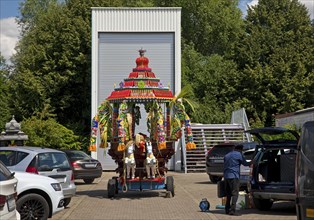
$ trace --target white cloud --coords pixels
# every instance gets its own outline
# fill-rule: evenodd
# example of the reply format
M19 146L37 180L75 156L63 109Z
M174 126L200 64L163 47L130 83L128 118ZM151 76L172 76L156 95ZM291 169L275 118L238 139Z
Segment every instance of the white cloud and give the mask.
M258 0L253 0L249 3L247 4L250 6L254 6L258 4Z
M0 19L0 48L1 54L8 62L10 58L15 52L16 52L14 48L19 38L19 30L18 25L15 20L15 17L12 17L8 18Z

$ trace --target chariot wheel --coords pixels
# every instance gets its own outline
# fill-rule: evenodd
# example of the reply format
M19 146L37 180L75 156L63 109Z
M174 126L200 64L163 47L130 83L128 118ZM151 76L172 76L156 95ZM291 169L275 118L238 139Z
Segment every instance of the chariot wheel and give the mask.
M109 179L107 187L108 198L113 198L115 196L116 188L116 179Z
M172 196L173 198L175 194L174 189L174 180L173 176L167 176L166 179L166 190L170 192L171 192Z

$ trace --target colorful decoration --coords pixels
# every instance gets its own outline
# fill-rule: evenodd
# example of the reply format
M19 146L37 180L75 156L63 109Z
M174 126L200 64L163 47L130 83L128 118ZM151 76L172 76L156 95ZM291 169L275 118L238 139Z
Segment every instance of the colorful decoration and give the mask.
M92 121L91 135L90 142L89 150L92 151L96 151L96 146L97 132L99 128L100 133L100 137L101 141L99 147L102 148L106 148L108 145L107 140L108 142L108 128L111 127L111 122L112 108L109 102L107 101L103 101L105 102L102 102L98 109L98 113L95 116Z
M173 113L171 127L171 138L176 139L180 138L182 135L181 129L184 125L187 133L188 141L186 144L186 149L189 150L195 149L196 147L195 143L193 141L192 129L191 128L190 119L188 115L186 114L184 105L183 105L181 101L177 100L176 101L173 108Z
M143 87L144 89L145 85L144 81L139 81L138 83L138 87L142 89Z
M96 141L97 137L98 125L98 120L96 118L96 116L95 116L92 121L91 135L90 142L89 151L96 151Z
M141 132L139 137L134 135L135 125L139 125L141 118L140 107L133 103L140 103L144 105L147 112L147 129L149 133L149 138L153 146L161 150L167 149L168 145L166 141L171 141L178 140L182 135L181 127L185 126L188 141L186 145L187 149L193 149L196 147L193 141L193 137L189 118L182 103L178 101L178 97L174 97L170 89L170 83L167 81L168 87L164 87L162 82L155 75L149 67L149 59L144 56L145 50L140 49L140 56L136 60L136 66L129 75L129 77L123 80L117 85L114 82L114 89L108 98L100 106L93 120L91 135L91 139L90 150L95 151L97 147L104 148L108 146L108 141L110 141L115 152L124 152L126 145L129 141L139 142L135 145L140 148L143 154L145 151L145 138ZM96 147L97 133L98 128L100 131L100 144ZM164 116L164 109L167 109L167 114ZM112 109L114 105L115 113Z
M162 109L160 106L157 113L157 130L158 140L157 138L158 149L161 150L166 149L166 136L164 128L164 119Z

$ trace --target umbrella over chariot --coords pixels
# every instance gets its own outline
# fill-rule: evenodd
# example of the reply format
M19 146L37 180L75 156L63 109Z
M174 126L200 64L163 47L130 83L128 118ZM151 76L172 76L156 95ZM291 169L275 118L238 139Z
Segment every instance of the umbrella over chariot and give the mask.
M136 60L136 66L126 79L120 82L118 87L111 92L110 96L99 105L97 113L93 119L92 126L91 143L89 149L91 151L96 151L96 143L98 130L100 135L100 143L98 147L103 148L109 147L108 153L117 164L116 172L119 177L114 177L108 181L108 197L113 197L120 191L165 189L170 192L174 197L174 180L172 176L167 176L167 163L174 153L174 144L182 135L182 126L187 134L187 142L185 147L188 150L196 148L191 131L190 119L186 112L183 104L177 97L173 95L169 87L164 86L148 66L149 62L148 58L144 56L145 50L141 49L139 51L140 56ZM136 126L138 126L141 120L146 120L146 131L137 131ZM147 117L142 119L141 114L141 106L144 106Z

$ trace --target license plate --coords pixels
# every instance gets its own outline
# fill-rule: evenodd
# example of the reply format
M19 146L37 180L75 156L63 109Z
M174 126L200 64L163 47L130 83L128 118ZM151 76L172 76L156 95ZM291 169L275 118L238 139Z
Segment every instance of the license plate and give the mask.
M96 164L85 164L85 167L88 168L95 168L96 166Z
M214 163L223 163L223 160L217 159L213 160Z
M306 217L310 218L314 218L314 209L306 208Z
M13 211L14 209L15 211L16 206L15 199L13 198L9 198L11 199L7 200L7 203L9 212Z

